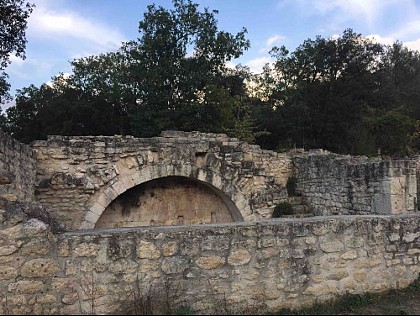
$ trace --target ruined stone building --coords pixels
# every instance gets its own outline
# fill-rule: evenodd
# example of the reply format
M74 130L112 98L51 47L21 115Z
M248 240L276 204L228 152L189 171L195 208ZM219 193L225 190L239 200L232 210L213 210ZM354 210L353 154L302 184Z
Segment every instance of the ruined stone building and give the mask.
M397 160L382 160L339 155L320 150L279 153L265 150L222 134L167 131L157 137L144 139L127 136L69 137L55 135L27 146L0 132L0 314L13 310L28 314L81 313L110 313L119 311L128 304L140 278L140 286L160 288L169 282L178 290L171 289L169 298L174 306L190 306L196 312L208 312L220 306L220 299L239 307L256 303L267 309L299 306L330 298L337 294L371 292L406 286L419 275L420 233L417 206L418 164L415 159ZM273 209L281 202L290 202L296 215L272 220ZM292 193L288 185L292 178L296 185ZM66 232L54 231L55 222Z

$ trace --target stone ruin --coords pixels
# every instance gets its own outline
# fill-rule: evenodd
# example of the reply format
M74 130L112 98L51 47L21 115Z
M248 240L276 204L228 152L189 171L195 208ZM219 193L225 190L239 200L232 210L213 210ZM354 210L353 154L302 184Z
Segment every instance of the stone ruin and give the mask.
M0 306L0 313L41 314L115 313L132 304L138 289L167 293L165 299L156 294L157 306L170 301L172 306L188 306L198 313L217 312L220 306L234 306L245 309L256 307L266 310L284 307L294 308L331 298L339 294L373 292L405 287L419 276L420 235L417 196L420 165L416 159L381 160L339 155L320 150L310 151L296 150L284 153L268 151L222 134L207 134L196 132L164 131L159 138L136 138L129 136L50 136L46 139L25 146L0 131ZM295 215L272 220L273 209L281 202L290 202L295 210ZM287 186L292 178L296 185L292 193Z

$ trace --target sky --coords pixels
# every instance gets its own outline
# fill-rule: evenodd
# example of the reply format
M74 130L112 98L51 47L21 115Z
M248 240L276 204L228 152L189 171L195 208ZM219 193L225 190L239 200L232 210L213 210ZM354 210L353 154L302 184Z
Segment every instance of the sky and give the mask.
M232 63L246 65L255 73L260 72L264 64L270 61L269 51L271 47L284 45L290 52L309 38L314 39L318 35L328 38L342 34L346 28L351 28L356 32L382 43L391 44L398 39L410 48L420 50L420 0L234 0L194 0L201 8L217 9L218 29L235 34L244 27L248 30L247 37L251 43L250 49ZM122 42L138 38L138 23L143 17L148 5L153 3L166 8L172 8L172 2L167 0L27 0L37 5L28 21L26 59L22 60L12 56L12 64L5 70L8 74L12 93L31 84L39 86L50 81L52 77L60 73L71 73L70 61L79 58L118 50Z

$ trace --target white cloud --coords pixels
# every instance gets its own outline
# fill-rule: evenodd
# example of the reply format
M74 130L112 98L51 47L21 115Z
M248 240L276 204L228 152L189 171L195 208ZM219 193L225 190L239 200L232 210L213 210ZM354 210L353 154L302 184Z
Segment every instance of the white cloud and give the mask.
M234 64L234 63L230 61L226 63L226 67L230 68L231 69L236 69L236 64Z
M285 0L280 2L281 6L293 6L300 16L310 18L314 16L318 16L325 22L323 28L325 32L334 32L341 31L345 28L359 24L367 26L371 32L374 32L380 20L384 17L387 10L395 10L396 7L403 8L407 8L413 0L326 0L318 1L310 0Z
M317 12L324 15L336 11L337 15L336 14L337 21L341 21L343 22L351 20L361 20L366 22L369 27L373 27L376 22L378 18L382 14L383 10L391 4L396 2L398 0L390 0L386 1L382 0L327 0L323 1L313 1L314 7ZM308 4L306 0L306 4Z
M90 20L71 12L58 12L50 10L44 7L40 7L35 9L28 21L28 34L35 37L43 37L58 41L68 41L68 37L78 40L88 41L92 46L99 47L103 49L115 49L121 46L121 42L124 40L124 36L120 32L100 23Z
M403 40L410 36L417 35L420 33L420 21L418 20L420 16L417 16L417 19L406 22L403 26L397 29L392 35L395 38Z
M379 43L387 45L391 45L397 40L393 37L389 36L382 36L378 34L370 34L372 35L368 35L365 37L371 40L376 43Z
M420 38L418 39L413 41L405 42L404 45L405 46L412 50L416 50L420 52Z
M274 45L273 44L277 43L285 39L287 37L280 35L273 35L275 36L271 36L266 42L266 46L270 47Z
M261 57L253 59L245 63L245 65L249 67L252 73L261 73L265 64L270 63L274 62L273 61L270 57Z
M286 37L281 35L276 34L267 39L265 43L265 47L259 50L259 53L267 53L271 50L274 45L286 39Z
M25 60L19 57L17 57L14 55L10 55L10 58L9 58L12 63L16 65L23 65L25 62Z

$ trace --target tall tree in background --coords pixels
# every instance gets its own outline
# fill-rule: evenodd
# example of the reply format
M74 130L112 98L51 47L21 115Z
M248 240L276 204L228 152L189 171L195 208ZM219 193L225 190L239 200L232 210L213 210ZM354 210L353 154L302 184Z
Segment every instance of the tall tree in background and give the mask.
M271 86L265 106L264 115L270 116L270 120L276 119L277 124L272 124L275 130L271 131L273 136L284 142L274 146L290 147L294 146L310 148L325 148L336 152L357 153L358 149L354 147L361 128L363 114L366 108L366 103L375 87L375 72L382 54L382 46L375 43L348 29L340 37L326 39L319 36L314 40L308 39L290 54L285 47L275 48L271 51L272 55L276 60L273 71L266 67L266 72L261 79L263 86ZM265 140L273 145L274 139Z
M25 57L25 50L27 41L26 38L25 33L27 26L27 20L33 9L34 5L26 2L25 0L2 0L0 3L0 46L1 44L0 53L0 100L3 101L7 97L10 86L7 80L8 76L5 71L7 67L11 62L10 58L12 55L24 59Z
M29 95L24 88L18 95L16 107L9 110L12 118L7 122L7 129L17 137L18 131L24 141L30 141L31 132L23 127L28 121L21 106L37 99L43 100L36 108L34 120L39 120L38 128L42 128L42 138L46 133L65 134L100 134L111 135L117 133L146 137L155 136L165 129L198 130L209 132L227 132L231 135L252 139L253 124L250 115L249 99L246 93L245 79L249 76L249 70L240 66L233 70L225 66L227 62L240 56L251 45L245 37L247 30L243 29L235 35L217 29L216 12L206 8L200 11L198 5L188 0L173 0L173 10L150 5L139 25L139 38L123 44L120 51L79 59L72 62L73 73L69 78L57 77L52 88L43 87ZM93 124L98 128L91 128L86 125L88 122L71 112L80 111L80 106L100 120L100 124ZM43 90L52 90L50 97L44 98ZM47 128L48 117L54 117L54 123ZM106 113L106 115L97 117L98 113ZM101 111L96 110L101 103ZM42 98L38 98L38 93L42 94ZM109 126L105 130L101 126Z
M232 123L231 116L220 114L234 111L234 104L214 98L215 90L230 97L234 97L235 93L246 93L240 71L235 72L226 69L226 62L238 57L249 47L249 41L245 39L246 29L235 35L217 30L216 11L199 11L198 6L190 1L174 0L172 10L150 5L139 25L140 37L136 40L125 43L120 52L81 59L73 63L76 82L85 88L89 87L120 106L128 114L131 125L131 132L138 136L153 136L165 129L198 130L210 130L218 133ZM241 91L232 87L233 77L240 78ZM208 98L213 98L210 104Z

